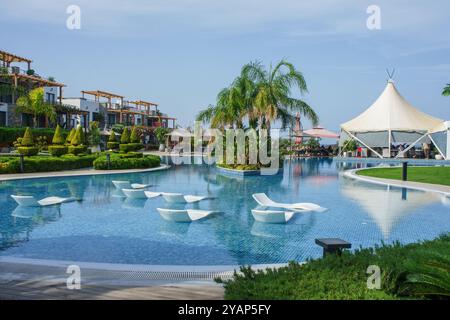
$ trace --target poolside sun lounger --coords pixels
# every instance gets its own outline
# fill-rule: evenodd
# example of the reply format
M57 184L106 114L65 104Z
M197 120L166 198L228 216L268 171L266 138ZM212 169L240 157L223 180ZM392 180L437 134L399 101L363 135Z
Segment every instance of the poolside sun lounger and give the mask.
M286 203L282 203L276 202L272 200L264 193L257 193L252 195L256 202L261 206L266 207L283 208L294 211L313 211L322 212L328 210L314 203L292 203L290 204Z
M56 205L64 203L76 201L77 199L72 197L68 198L57 197L55 196L45 198L40 200L36 200L33 196L29 196L11 195L12 198L21 206L32 207L45 206Z
M140 199L146 199L147 197L145 193L144 189L131 189L133 188L128 189L124 188L126 189L122 189L122 191L125 195L127 198Z
M292 218L295 213L296 212L288 211L263 210L252 209L252 214L255 220L260 222L267 223L286 223Z
M161 196L163 194L160 192L154 192L148 191L144 191L145 194L147 198L153 198Z
M145 184L131 183L128 181L123 181L113 180L112 182L117 189L141 189L146 188L152 186L149 184Z
M189 209L181 210L175 209L157 208L157 209L161 216L166 220L177 222L189 222L198 220L203 219L217 212L218 211L199 210Z
M163 198L168 202L171 203L192 203L200 201L208 198L209 197L202 196L188 195L184 195L180 193L162 193Z

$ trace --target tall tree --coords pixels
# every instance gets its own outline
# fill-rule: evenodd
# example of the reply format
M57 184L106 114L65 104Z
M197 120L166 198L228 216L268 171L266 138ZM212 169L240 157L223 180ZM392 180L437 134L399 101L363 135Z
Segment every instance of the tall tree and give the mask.
M37 88L30 91L29 93L18 98L16 104L17 105L16 112L21 113L28 113L33 115L33 126L36 127L38 122L38 116L44 116L53 121L55 121L56 117L55 109L53 104L49 103L44 100L44 88Z

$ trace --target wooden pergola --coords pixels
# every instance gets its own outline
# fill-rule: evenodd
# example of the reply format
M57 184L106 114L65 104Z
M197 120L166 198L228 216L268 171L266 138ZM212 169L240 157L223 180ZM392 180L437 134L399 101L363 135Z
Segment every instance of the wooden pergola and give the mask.
M100 98L104 98L107 99L107 108L108 112L112 111L120 113L119 114L119 120L120 124L122 122L122 118L123 110L122 110L124 102L124 96L117 94L99 90L83 90L82 92L81 90L82 96L82 98L85 98L86 93L88 95L94 96L94 100L97 102L100 102ZM120 108L116 109L112 107L112 100L113 98L120 99Z
M26 70L30 70L32 61L31 59L26 58L4 51L0 50L0 59L2 62L2 66L5 67L9 67L11 63L15 62L22 63L27 63L28 69Z
M62 103L62 98L63 92L62 88L67 86L65 84L53 81L35 76L18 73L12 73L3 75L2 76L6 77L10 77L12 80L12 84L16 89L19 85L19 83L25 83L28 88L49 87L58 87L59 91L58 99L60 104ZM15 94L13 91L13 101L15 101Z
M148 116L149 115L151 111L151 107L154 106L156 111L158 110L157 108L158 104L141 100L139 100L135 101L129 102L135 105L138 110L140 110L144 109L144 110Z

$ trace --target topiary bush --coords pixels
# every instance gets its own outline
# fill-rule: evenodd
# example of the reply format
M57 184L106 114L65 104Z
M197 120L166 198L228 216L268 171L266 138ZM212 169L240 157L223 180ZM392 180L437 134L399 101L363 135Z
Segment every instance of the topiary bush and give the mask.
M74 128L72 128L68 135L67 135L65 143L67 144L71 144L72 139L73 139L76 132L76 129Z
M88 152L87 151L87 146L81 145L72 145L68 147L68 153L70 154L77 155Z
M68 147L64 145L52 145L48 147L48 150L51 155L54 156L58 157L68 153Z
M18 147L18 149L17 149L19 153L25 156L34 156L38 154L39 150L39 148L37 147Z
M117 142L107 142L107 148L110 150L115 150L119 149L119 143Z
M63 145L65 141L65 140L62 134L61 129L59 125L57 125L54 136L53 135L52 144L55 145Z
M24 147L29 147L34 146L34 139L31 131L29 127L27 127L25 131L24 135L21 141L21 146Z
M15 141L19 138L22 138L27 128L21 127L0 127L0 146L12 146ZM51 128L34 128L30 130L32 131L33 137L40 136L45 136L48 142L52 142L51 141L54 135L55 130ZM66 132L62 129L62 131L65 136Z
M84 144L84 139L83 130L81 126L79 125L77 128L73 137L71 140L71 145L74 146L78 146Z
M160 164L160 158L156 156L151 155L140 158L123 158L117 154L111 154L110 161L110 169L112 170L117 169L115 170L126 169L138 169L158 167ZM95 160L93 164L95 169L100 170L108 170L108 164L106 156L101 156Z
M126 127L125 127L121 135L120 142L122 144L126 144L130 143L130 136L129 129Z
M120 152L126 153L134 151L138 151L142 149L144 147L142 143L129 143L125 144L120 144L119 147Z
M141 143L140 132L140 130L135 126L134 126L131 132L130 139L130 143Z

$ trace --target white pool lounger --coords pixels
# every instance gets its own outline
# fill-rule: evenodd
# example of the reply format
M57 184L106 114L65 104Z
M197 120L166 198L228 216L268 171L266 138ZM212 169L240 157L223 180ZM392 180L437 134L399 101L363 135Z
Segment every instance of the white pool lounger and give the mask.
M165 220L177 222L190 222L198 220L203 219L215 213L219 213L217 211L199 210L189 209L181 210L173 209L157 208L159 213Z
M36 200L33 196L29 196L11 195L11 196L20 206L29 207L34 207L45 206L56 205L64 203L76 201L77 199L72 197L68 198L65 198L53 196L45 198L40 200Z
M192 203L200 201L209 198L205 196L185 195L184 195L180 193L161 193L161 194L166 201L170 203Z
M127 198L138 199L146 199L147 197L145 193L144 189L134 189L130 188L132 189L122 189L123 194L124 193Z
M152 186L149 184L145 184L131 183L128 181L123 181L113 180L112 182L114 186L118 189L142 189Z
M286 203L282 203L276 202L272 200L264 193L257 193L252 195L255 201L261 206L265 207L284 208L289 210L298 211L313 211L322 212L328 210L314 203L292 203L290 204Z
M262 210L252 209L252 214L255 220L259 222L268 223L286 223L294 216L295 212L289 211L282 211L266 210Z

